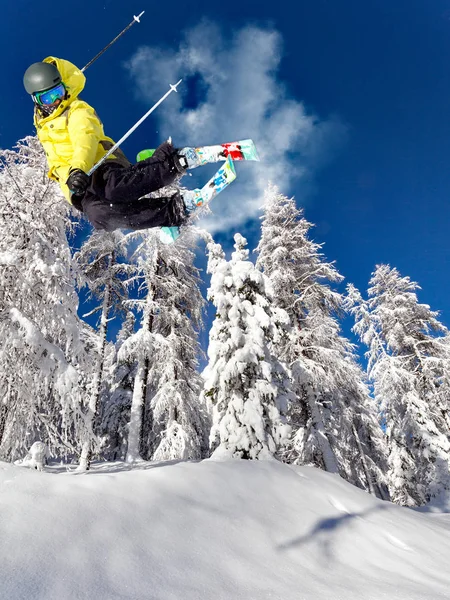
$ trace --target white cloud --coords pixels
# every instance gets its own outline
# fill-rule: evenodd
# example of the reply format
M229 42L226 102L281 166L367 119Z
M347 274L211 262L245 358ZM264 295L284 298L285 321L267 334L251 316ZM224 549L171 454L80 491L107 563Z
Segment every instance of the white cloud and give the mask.
M282 37L277 31L250 26L238 31L230 38L225 37L217 25L210 22L204 22L186 32L178 50L164 50L153 47L141 47L126 65L135 81L139 95L147 104L152 103L166 91L171 83L194 76L201 78L204 89L204 101L193 110L183 110L183 94L172 94L166 102L157 109L158 129L162 140L170 135L177 146L197 146L249 138L255 139L262 162L237 164L238 179L227 190L213 202L213 214L204 222L211 231L235 228L257 215L262 202L263 191L269 180L277 184L281 191L286 194L305 192L310 184L312 173L326 158L338 140L344 137L346 129L338 119L322 121L307 112L302 102L289 97L286 87L277 77L282 55ZM193 172L195 176L191 181L186 176L182 183L188 187L198 186L214 172L204 167Z

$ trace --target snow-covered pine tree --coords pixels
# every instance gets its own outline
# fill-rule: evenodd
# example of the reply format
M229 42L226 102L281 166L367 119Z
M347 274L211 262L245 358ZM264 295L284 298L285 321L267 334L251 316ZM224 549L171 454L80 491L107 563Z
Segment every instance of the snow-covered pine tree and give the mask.
M324 261L320 245L310 240L308 236L311 225L303 216L303 211L297 208L294 201L279 193L276 187L269 186L265 198L261 240L257 249L258 254L257 265L271 281L274 289L274 303L288 313L292 326L290 337L281 338L273 351L290 366L296 400L289 407L289 421L294 429L284 460L298 464L311 464L331 472L338 472L351 483L382 496L383 477L382 473L385 456L382 432L352 344L341 335L337 316L343 311L344 297L330 287L343 279L332 264Z
M283 450L289 434L289 428L284 419L290 394L288 375L284 366L271 351L271 342L283 333L289 319L284 311L272 308L271 288L267 279L248 258L247 241L239 234L235 234L235 250L230 261L226 261L221 246L210 242L208 246L209 256L208 271L211 275L211 283L208 294L216 309L216 316L211 331L208 351L209 363L205 371L205 395L212 405L213 423L210 439L214 458L231 457L249 459L263 459L278 456Z
M2 402L0 440L0 457L9 460L24 456L32 443L39 439L47 444L53 454L68 455L79 452L84 441L90 439L91 433L86 426L83 413L84 386L89 377L89 365L88 350L94 346L94 334L83 325L77 314L78 299L71 267L71 254L65 232L68 223L68 204L64 201L56 184L47 179L45 156L36 138L29 137L19 142L13 151L0 151L0 395Z
M127 237L120 231L109 232L101 231L94 231L84 242L74 257L80 273L80 285L86 285L90 292L88 300L98 303L84 318L99 313L98 328L98 345L97 349L98 361L93 370L89 388L89 397L86 416L86 421L90 429L96 430L95 424L98 418L100 397L107 346L108 323L115 317L120 317L124 312L124 302L128 296L128 288L135 271L135 267L127 263L124 259L127 253ZM82 449L80 464L80 469L88 469L94 448L87 440Z
M194 266L193 238L187 233L172 246L162 244L158 245L158 269L155 284L158 312L154 321L154 331L164 337L164 344L158 346L150 371L150 377L154 391L151 403L153 426L151 445L153 460L200 459L204 455L207 445L210 423L206 408L199 398L203 383L201 376L198 370L201 351L199 340L199 333L202 326L202 316L205 303L199 288L200 281L198 269Z
M142 280L139 291L139 298L129 300L127 304L135 309L140 313L137 328L122 344L117 356L119 363L134 363L134 376L128 428L128 439L126 457L127 462L132 463L142 460L147 453L145 435L145 410L148 392L149 372L155 349L164 340L153 333L153 322L158 310L153 283L155 279L158 267L158 255L156 238L152 231L143 233L135 253L136 261Z
M137 367L132 357L120 360L118 359L123 343L134 334L136 316L133 311L125 306L126 315L122 322L114 347L114 351L105 363L105 392L102 396L100 427L102 435L102 455L108 460L126 460L128 437L128 428L133 392L133 388Z
M399 504L407 506L419 506L425 504L429 499L450 486L449 471L450 454L449 429L447 420L448 406L443 404L449 397L449 367L447 347L447 330L438 320L438 314L425 304L419 304L416 291L420 287L408 277L401 277L398 270L387 265L378 265L370 281L369 300L364 302L353 288L354 313L356 321L355 331L369 347L368 358L368 372L374 384L375 399L380 404L385 425L388 448L388 484L392 500Z
M143 457L159 460L170 459L200 459L205 436L206 412L199 402L201 379L197 369L200 350L198 335L204 302L199 289L198 271L193 264L194 254L180 239L175 246L168 247L160 243L153 231L137 234L142 240L134 253L143 279L142 287L143 295L132 303L142 314L141 328L124 342L119 353L119 360L134 358L137 364L131 410L127 460L131 462Z

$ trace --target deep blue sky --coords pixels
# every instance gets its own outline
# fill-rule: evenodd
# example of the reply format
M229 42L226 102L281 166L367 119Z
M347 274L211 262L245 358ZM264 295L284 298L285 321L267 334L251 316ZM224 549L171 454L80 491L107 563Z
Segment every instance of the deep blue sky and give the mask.
M68 59L82 67L141 10L146 10L142 23L133 27L109 52L87 71L88 84L82 98L96 106L109 136L117 139L148 107L134 95L128 75L122 65L142 45L178 47L183 31L207 17L229 32L251 24L276 29L283 38L284 52L278 77L285 85L288 94L305 103L309 110L324 119L336 116L348 127L345 140L315 176L315 191L305 202L307 218L317 225L313 237L323 243L327 258L336 261L339 271L365 293L370 275L376 263L387 262L421 284L420 300L441 311L444 324L450 326L450 296L447 283L450 264L449 224L450 166L450 0L339 0L276 2L241 0L237 2L182 2L158 3L141 0L98 2L86 2L53 4L10 2L3 8L0 26L0 53L2 60L0 147L11 147L16 140L32 132L32 105L22 86L23 71L32 63L50 54ZM149 120L123 148L131 158L142 148L159 144L155 121Z

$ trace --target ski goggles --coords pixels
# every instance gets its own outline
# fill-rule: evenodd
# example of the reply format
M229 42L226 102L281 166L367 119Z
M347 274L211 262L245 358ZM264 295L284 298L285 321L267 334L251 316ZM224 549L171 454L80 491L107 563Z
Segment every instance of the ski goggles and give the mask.
M36 103L41 106L48 106L53 104L58 100L62 100L66 94L66 89L63 83L61 83L56 86L50 89L41 92L37 92L33 94L33 98Z

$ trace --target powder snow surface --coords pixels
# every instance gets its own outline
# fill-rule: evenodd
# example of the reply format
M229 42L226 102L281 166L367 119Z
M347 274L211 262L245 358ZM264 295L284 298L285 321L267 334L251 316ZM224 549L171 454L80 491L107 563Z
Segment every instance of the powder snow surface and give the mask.
M197 463L143 463L131 470L123 464L96 465L89 474L71 474L54 467L43 473L0 462L0 600L130 599L135 600L416 600L450 599L450 514L415 511L379 501L333 475L311 468L294 468L274 462L208 461Z

